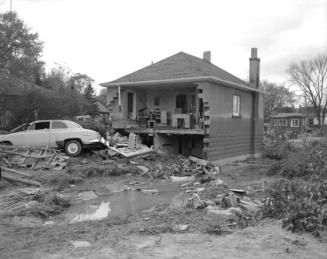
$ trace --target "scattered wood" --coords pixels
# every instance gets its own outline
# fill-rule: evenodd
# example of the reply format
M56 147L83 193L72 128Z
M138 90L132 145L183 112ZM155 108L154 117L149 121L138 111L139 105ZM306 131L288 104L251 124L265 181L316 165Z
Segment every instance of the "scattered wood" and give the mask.
M41 183L36 181L20 178L14 177L9 175L4 172L2 172L2 178L9 181L17 182L29 185L36 186L40 187L41 185Z
M31 175L24 172L21 172L10 168L2 167L1 167L2 169L11 173L12 173L22 176L27 177L31 177Z
M49 158L53 155L47 155L43 156L39 155L32 155L24 154L17 152L10 151L0 150L0 153L4 153L9 155L13 155L20 156L26 158L28 158L39 159Z

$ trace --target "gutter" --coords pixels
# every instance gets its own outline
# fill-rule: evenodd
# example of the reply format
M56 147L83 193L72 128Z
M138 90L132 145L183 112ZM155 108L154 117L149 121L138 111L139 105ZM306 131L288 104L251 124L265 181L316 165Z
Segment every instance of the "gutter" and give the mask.
M220 84L226 85L231 87L248 91L252 92L265 93L263 94L267 93L265 91L241 84L228 81L215 77L211 76L201 76L197 77L192 77L173 79L151 80L146 81L130 82L122 82L112 83L110 82L106 83L102 83L99 85L103 87L132 86L138 86L159 85L165 84L182 83L193 83L197 81L207 81Z

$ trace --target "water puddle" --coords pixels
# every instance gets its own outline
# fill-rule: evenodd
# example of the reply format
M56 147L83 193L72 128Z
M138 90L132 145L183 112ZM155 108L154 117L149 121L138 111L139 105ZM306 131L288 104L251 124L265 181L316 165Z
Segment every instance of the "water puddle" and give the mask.
M122 216L133 215L137 212L146 210L156 205L169 203L173 197L177 195L179 191L177 186L173 185L165 186L158 191L160 192L153 192L153 190L146 191L132 190L117 192L110 195L101 196L91 200L87 200L83 202L73 205L66 211L64 221L69 223L73 223L92 220L100 220L109 217L118 217Z

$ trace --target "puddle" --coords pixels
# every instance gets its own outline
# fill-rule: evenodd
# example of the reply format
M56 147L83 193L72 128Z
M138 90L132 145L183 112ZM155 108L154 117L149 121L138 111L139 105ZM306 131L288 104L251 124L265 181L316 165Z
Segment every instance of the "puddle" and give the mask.
M178 187L174 185L160 187L159 193L149 191L151 192L145 192L133 190L122 191L109 195L101 196L97 198L72 205L66 212L64 216L64 221L68 223L73 223L92 220L100 220L109 217L115 217L132 215L140 211L146 210L156 205L169 203L173 197L179 193Z

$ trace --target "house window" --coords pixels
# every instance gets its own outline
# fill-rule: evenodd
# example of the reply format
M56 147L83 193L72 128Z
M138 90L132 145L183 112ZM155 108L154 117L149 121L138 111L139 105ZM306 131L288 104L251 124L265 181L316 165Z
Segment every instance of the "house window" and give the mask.
M315 124L314 123L314 119L313 118L309 118L308 124L311 125Z
M239 117L240 115L240 96L238 95L233 95L233 117Z
M283 120L279 120L278 125L281 126L283 125Z
M299 119L293 119L291 122L291 127L299 127Z
M160 106L160 96L155 96L154 99L154 105L156 106Z
M283 126L287 126L287 120L283 120Z
M274 126L278 126L278 121L277 120L273 120L273 124Z

